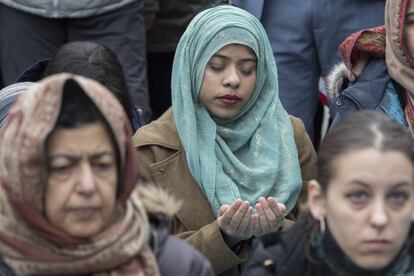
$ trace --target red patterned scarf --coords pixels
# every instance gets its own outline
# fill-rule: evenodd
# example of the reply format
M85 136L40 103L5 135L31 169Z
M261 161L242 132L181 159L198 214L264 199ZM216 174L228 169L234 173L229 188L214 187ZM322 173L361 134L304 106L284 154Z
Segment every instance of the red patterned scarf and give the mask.
M406 119L414 136L414 126L413 122L414 114L414 60L407 51L404 40L404 29L406 12L409 0L389 0L386 2L385 15L385 25L378 27L358 32L347 38L340 46L340 51L346 66L351 71L358 59L365 55L372 58L380 58L385 57L388 71L390 77L401 85L405 89L407 102L405 109Z

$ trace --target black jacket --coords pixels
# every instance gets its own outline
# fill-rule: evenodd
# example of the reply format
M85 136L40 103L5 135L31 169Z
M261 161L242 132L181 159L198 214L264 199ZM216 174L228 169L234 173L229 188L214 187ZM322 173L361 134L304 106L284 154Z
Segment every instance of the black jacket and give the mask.
M312 263L307 259L304 248L305 239L304 230L306 228L306 224L305 220L301 219L288 231L283 233L278 233L266 235L259 239L255 239L253 244L254 250L247 263L243 275L268 275L311 276L334 275L327 267L322 266Z
M263 237L259 240L255 240L252 253L246 265L243 275L270 275L293 276L331 276L338 275L337 272L330 269L323 260L318 260L317 254L310 252L315 261L310 261L305 250L305 245L307 222L306 218L302 218L287 232L268 235ZM411 256L411 272L403 275L414 275L414 242L410 240L408 251ZM385 272L372 272L359 270L359 272L351 274L347 273L346 275L353 276L383 275ZM410 237L414 237L414 223Z

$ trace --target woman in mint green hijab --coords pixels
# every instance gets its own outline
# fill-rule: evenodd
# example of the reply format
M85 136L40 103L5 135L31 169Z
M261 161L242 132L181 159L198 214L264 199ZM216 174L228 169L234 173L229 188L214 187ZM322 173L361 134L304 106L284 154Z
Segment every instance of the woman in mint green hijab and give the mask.
M270 44L261 23L249 13L235 7L224 5L203 11L193 19L179 42L174 60L172 82L172 110L168 110L160 119L140 129L134 137L134 141L142 157L141 171L143 175L168 189L184 200L184 209L188 206L189 210L177 215L186 230L190 230L189 224L197 225L198 220L203 220L197 213L203 200L209 203L208 215L212 217L220 236L233 251L241 246L241 242L258 235L279 230L283 223L284 214L290 213L295 205L302 188L301 165L306 167L306 180L313 177L315 156L311 143L298 119L290 118L282 106L278 98L277 70ZM218 274L222 266L215 263L219 261L216 255L211 257L199 239L208 239L201 231L197 241L194 237L188 240L209 258ZM183 194L192 189L193 182L204 199L199 201L194 191L187 197ZM181 233L175 225L169 229L175 233ZM163 177L158 177L158 167L162 167ZM182 180L182 184L171 184L177 178ZM185 170L189 172L192 181L187 181ZM190 216L192 211L195 217L185 221ZM187 188L177 193L182 185ZM165 153L160 153L161 148L165 148ZM181 157L184 163L178 162ZM195 231L203 229L190 229Z

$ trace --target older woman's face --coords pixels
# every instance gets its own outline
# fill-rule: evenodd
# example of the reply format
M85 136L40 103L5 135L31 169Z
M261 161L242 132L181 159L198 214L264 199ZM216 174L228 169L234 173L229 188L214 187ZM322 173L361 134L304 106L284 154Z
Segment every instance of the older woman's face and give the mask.
M407 50L412 58L414 58L414 1L412 0L408 2L408 5L405 19L404 32L404 39Z
M335 174L326 191L325 208L325 217L331 233L341 248L352 261L362 268L372 270L384 268L395 258L408 238L408 233L413 219L414 205L414 173L412 164L405 155L396 151L381 152L375 149L366 149L348 153L341 156L334 163Z
M199 95L200 100L206 109L214 116L221 118L231 118L238 114L241 109L248 103L253 94L256 83L256 74L257 60L255 55L251 49L246 46L238 44L230 44L225 46L215 53L206 66L203 81Z
M50 136L47 143L48 159L48 182L45 201L46 215L49 221L55 226L75 237L87 238L95 235L102 231L110 222L116 202L117 174L115 151L105 126L101 123L93 123L74 128L65 128L57 127Z

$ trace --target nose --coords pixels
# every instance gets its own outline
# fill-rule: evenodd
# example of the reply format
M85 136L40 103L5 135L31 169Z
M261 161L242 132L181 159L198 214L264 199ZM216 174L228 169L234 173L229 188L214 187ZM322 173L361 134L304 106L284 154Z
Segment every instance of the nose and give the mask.
M225 78L224 76L223 82L224 86L234 88L238 88L240 84L240 77L235 66L229 66L229 67L226 71Z
M86 163L85 163L81 165L81 169L76 189L80 193L87 196L92 195L95 191L96 185L94 176L93 171L93 169L90 164Z
M371 224L375 227L381 229L385 227L388 223L389 221L389 217L386 210L386 204L381 199L377 199L373 206L373 207L370 220L371 220Z

